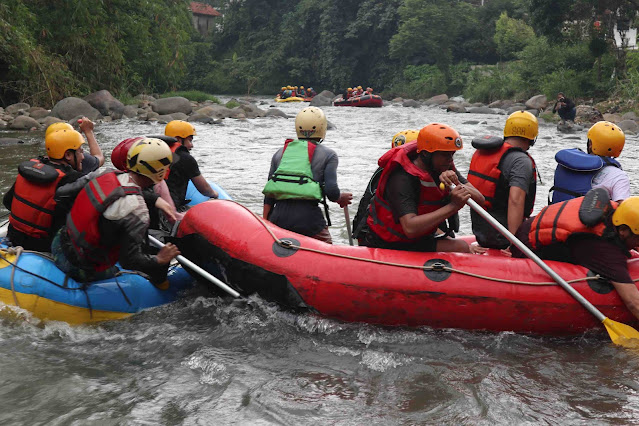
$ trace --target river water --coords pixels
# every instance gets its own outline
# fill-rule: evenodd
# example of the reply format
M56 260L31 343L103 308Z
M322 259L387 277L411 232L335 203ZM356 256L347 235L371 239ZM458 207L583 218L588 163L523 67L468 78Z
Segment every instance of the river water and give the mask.
M0 319L0 399L0 424L25 425L143 424L350 425L474 424L639 424L639 354L613 346L604 335L595 333L571 338L562 338L431 329L395 329L333 321L312 316L287 313L256 297L248 304L215 298L207 287L198 287L176 303L146 311L127 320L77 327L55 322L43 323L14 308L3 307ZM339 154L338 182L342 190L355 193L351 217L380 155L389 148L392 135L401 130L418 129L433 121L448 123L460 131L466 147L455 156L457 167L466 173L472 151L469 140L482 134L499 134L507 117L496 115L449 114L437 108L407 108L388 106L378 109L333 107L323 108L336 129L329 131L325 143ZM261 214L263 188L273 152L294 132L294 120L266 118L244 121L227 119L220 125L197 125L194 153L205 176L220 184L236 200ZM553 124L543 124L533 154L544 182L538 188L537 211L545 205L555 165L553 157L558 148L585 147L585 131L572 135L558 134ZM163 133L163 125L124 121L96 125L97 138L106 154L123 138ZM37 144L3 148L0 157L0 188L4 193L14 180L17 162L43 151L42 133L21 137ZM637 136L628 137L621 162L632 177L638 170ZM337 205L332 204L332 234L337 243L347 244L344 216ZM306 104L277 104L292 117ZM470 233L469 212L462 212L462 231ZM635 181L631 193L639 194Z

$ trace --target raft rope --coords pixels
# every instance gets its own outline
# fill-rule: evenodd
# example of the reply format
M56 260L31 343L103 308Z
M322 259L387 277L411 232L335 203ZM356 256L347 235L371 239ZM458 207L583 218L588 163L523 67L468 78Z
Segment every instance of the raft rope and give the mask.
M329 252L294 244L290 241L283 241L279 239L267 225L262 218L240 203L235 202L254 216L258 220L279 246L288 249L296 249L341 258L383 265L427 271L441 271L460 274L476 278L504 283L525 285L538 286L553 286L558 284L554 282L535 282L515 280L511 280L487 276L454 268L446 266L442 263L436 263L429 266L423 265L414 265L383 261ZM580 282L602 280L606 280L598 274L592 277L585 277L565 281L570 284ZM637 277L633 282L639 281Z

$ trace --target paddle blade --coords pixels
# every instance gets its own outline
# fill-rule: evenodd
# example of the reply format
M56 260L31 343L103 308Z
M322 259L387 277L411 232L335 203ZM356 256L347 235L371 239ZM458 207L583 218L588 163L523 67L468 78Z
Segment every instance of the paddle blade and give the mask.
M608 318L604 318L603 323L607 330L613 343L622 346L632 348L639 348L639 332L633 328L622 323L616 322Z

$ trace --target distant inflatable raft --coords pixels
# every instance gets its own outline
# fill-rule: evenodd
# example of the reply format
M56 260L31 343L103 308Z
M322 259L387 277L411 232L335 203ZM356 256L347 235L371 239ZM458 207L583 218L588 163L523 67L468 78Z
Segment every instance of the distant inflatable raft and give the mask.
M288 97L288 98L281 99L283 98L275 98L275 101L279 103L286 102L300 102L304 101L304 98L298 97Z
M333 103L334 106L342 106L365 107L382 107L383 103L382 98L378 95L364 95L362 96L352 97L347 100L338 100Z

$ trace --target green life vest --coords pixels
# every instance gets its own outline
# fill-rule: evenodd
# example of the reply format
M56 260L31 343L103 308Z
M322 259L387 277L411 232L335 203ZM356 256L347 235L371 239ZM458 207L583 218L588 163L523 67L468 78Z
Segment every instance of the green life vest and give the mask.
M272 177L267 183L262 192L267 196L279 200L290 199L313 200L321 200L323 196L320 184L313 179L311 164L312 158L316 145L311 142L304 140L293 140L285 144L281 160L279 165Z

